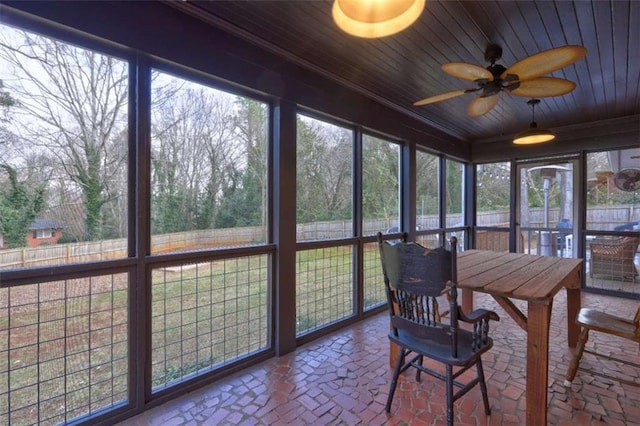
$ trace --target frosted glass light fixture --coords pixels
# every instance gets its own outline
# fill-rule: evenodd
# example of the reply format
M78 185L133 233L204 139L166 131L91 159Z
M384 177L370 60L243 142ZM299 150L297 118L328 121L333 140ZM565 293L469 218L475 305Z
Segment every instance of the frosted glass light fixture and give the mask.
M425 0L335 0L332 9L333 18L337 26L348 34L364 38L376 38L388 36L402 31L416 21L421 14L425 6Z

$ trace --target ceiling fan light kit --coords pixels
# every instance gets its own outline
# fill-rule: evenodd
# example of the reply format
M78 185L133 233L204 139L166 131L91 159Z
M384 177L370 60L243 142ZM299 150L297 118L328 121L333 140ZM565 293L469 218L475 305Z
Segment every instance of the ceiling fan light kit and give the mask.
M383 37L398 33L408 27L419 18L425 6L425 0L335 0L332 9L332 15L337 27L349 34L364 38L376 38Z
M538 129L537 123L535 121L535 106L540 103L540 99L532 99L527 102L532 108L532 121L528 129L517 134L512 142L517 145L528 145L548 142L555 139L555 135L547 129Z
M499 93L505 92L511 95L533 98L559 96L569 93L577 87L575 83L566 79L551 77L544 77L543 75L556 71L577 61L586 55L586 50L583 46L570 45L554 48L532 55L517 62L508 68L496 63L502 56L502 48L495 44L491 44L486 47L484 59L491 64L485 68L477 65L461 62L444 63L441 70L450 75L468 81L476 83L478 87L456 90L429 97L415 102L414 106L426 105L459 96L467 93L480 92L469 104L467 112L470 117L478 117L491 111L497 103Z

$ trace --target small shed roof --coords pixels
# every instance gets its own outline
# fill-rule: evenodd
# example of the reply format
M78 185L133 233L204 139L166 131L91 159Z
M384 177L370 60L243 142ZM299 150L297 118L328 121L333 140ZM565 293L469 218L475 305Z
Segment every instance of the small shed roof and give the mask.
M29 228L30 230L45 229L60 229L64 228L64 225L58 222L52 220L40 218L36 218Z

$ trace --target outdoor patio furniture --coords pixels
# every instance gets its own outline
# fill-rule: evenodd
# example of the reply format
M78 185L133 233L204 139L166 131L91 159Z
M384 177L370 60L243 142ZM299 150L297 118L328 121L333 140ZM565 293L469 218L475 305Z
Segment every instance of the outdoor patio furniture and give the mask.
M573 225L569 219L563 218L558 223L555 228L564 229L564 231L560 231L557 233L556 240L557 249L563 251L567 248L566 245L566 237L572 234Z
M640 226L640 221L633 221L628 223L614 227L615 232L616 231L629 231L634 230L634 227Z
M574 379L584 351L603 358L609 359L640 368L640 364L632 362L628 359L620 359L603 353L585 349L586 344L591 330L616 336L640 343L640 304L633 320L617 316L604 312L593 309L583 308L579 311L576 321L581 327L581 332L574 356L571 361L565 378L564 385L569 387ZM598 375L630 384L637 385L637 383L628 381L621 377L617 378L602 372L594 371L590 371L591 374Z
M451 251L441 248L431 250L415 243L403 241L391 244L382 240L382 233L377 233L383 273L391 320L390 340L395 346L397 353L392 381L385 409L389 413L400 373L411 367L416 368L416 380L420 381L421 372L446 381L447 425L453 425L453 403L475 385L480 384L485 413L490 415L490 409L482 365L481 356L494 345L489 335L489 320L500 320L495 312L479 309L465 315L457 304L456 237L451 238ZM449 325L439 321L436 299L449 284ZM422 364L424 356L445 365L445 375ZM477 376L464 384L455 379L475 365ZM471 324L469 328L458 328L458 320ZM461 388L454 393L454 387Z
M638 272L634 260L637 247L640 242L640 237L624 236L625 237L607 237L597 238L590 242L590 248L591 253L590 262L590 277L597 275L612 279L625 281L626 280L635 282L638 276Z

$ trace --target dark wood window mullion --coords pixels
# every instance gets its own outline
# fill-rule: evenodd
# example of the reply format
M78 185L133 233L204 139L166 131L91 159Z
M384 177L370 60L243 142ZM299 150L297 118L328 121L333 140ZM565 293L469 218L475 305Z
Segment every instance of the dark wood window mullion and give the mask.
M399 164L400 176L399 186L400 192L400 214L402 226L401 228L408 232L412 236L410 240L415 241L416 223L416 202L417 198L416 189L416 148L415 143L406 143L401 146L400 166Z
M130 65L129 90L129 214L128 243L129 257L136 258L136 268L128 275L129 313L129 394L132 405L136 411L142 411L146 402L151 398L152 376L152 339L151 335L152 313L152 271L146 264L151 245L150 237L150 182L151 134L150 130L151 98L151 69L148 59L141 54Z
M274 173L273 180L274 184L272 193L274 200L273 219L274 241L278 248L274 259L275 273L275 282L273 310L274 328L275 333L274 340L276 355L281 356L296 349L296 323L290 319L296 318L296 165L296 119L297 109L295 104L281 100L273 110L273 169Z
M477 179L476 174L475 165L471 163L465 163L464 190L464 224L466 227L464 244L466 249L468 249L475 246L475 238L476 214L477 210L476 201L476 185Z
M446 238L446 232L443 230L446 228L446 224L447 196L446 198L447 190L447 178L446 180L447 174L447 161L446 157L441 155L439 159L439 174L438 181L439 201L439 228L441 231L439 234L439 245L444 245Z
M353 133L352 168L353 174L352 183L353 187L352 196L352 213L353 235L358 237L358 242L352 255L353 260L354 286L353 312L358 316L362 315L364 308L364 253L363 232L363 148L363 135L362 128L359 127L354 129Z

